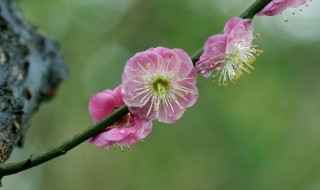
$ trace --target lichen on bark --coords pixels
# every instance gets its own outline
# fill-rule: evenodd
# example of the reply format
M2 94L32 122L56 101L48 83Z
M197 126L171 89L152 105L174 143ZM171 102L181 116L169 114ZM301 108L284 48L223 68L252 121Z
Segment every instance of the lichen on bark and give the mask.
M35 27L27 22L22 15L14 0L1 0L0 3L0 164L5 162L9 157L14 147L23 145L23 140L32 116L44 100L48 100L53 97L60 82L67 77L67 71L64 63L62 54L56 42L42 33Z

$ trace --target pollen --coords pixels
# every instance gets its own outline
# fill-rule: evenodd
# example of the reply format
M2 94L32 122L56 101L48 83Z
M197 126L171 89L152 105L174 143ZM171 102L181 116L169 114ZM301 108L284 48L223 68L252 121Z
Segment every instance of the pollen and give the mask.
M252 65L256 58L255 56L259 56L262 52L261 50L255 48L255 46L250 44L250 46L246 46L241 43L239 43L233 46L230 46L229 52L231 53L227 54L226 58L224 62L224 67L222 67L218 81L220 86L227 86L227 85L229 81L234 82L237 80L242 76L243 76L244 72L249 73L251 72L249 71L254 69Z
M132 117L130 113L127 114L120 119L113 124L115 125L110 126L113 128L117 127L117 128L121 127L125 127L129 126L132 122Z
M163 76L157 76L152 82L151 80L151 85L153 92L157 94L159 97L163 97L163 96L167 95L170 89L171 84L170 80Z

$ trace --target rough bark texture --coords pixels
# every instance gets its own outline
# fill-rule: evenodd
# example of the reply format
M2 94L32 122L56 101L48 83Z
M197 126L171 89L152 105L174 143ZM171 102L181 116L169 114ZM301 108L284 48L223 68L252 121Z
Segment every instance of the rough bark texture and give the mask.
M30 118L37 109L42 101L50 99L54 94L59 83L68 75L63 60L62 55L56 43L44 35L38 32L36 28L25 21L20 12L14 0L0 0L0 164L6 161L15 146L22 146L24 136L29 125Z

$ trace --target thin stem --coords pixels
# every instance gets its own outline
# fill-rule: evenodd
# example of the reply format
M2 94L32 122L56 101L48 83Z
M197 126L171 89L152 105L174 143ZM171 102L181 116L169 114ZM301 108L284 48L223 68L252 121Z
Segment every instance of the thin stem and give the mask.
M239 17L246 19L253 19L254 16L263 8L270 2L272 1L270 0L256 0L253 4L242 13Z
M88 139L101 131L108 130L109 128L106 129L106 126L110 126L111 124L119 119L129 112L128 107L124 105L105 118L99 122L91 126L85 130L66 141L56 146L41 153L37 154L33 154L28 158L22 161L4 164L0 166L0 180L4 176L14 174L41 164L46 162L52 159L65 154L70 150ZM239 17L252 19L256 13L269 3L272 0L257 0L246 10ZM203 49L198 50L191 58L194 64L198 60L202 53Z
M75 147L88 139L94 135L104 130L109 130L105 127L110 125L114 122L129 112L127 106L122 106L109 115L105 118L99 122L91 126L85 130L66 141L56 146L41 153L37 154L33 154L27 159L17 162L5 164L0 167L0 177L17 173L24 170L28 169L43 163L59 156L68 153L66 152Z

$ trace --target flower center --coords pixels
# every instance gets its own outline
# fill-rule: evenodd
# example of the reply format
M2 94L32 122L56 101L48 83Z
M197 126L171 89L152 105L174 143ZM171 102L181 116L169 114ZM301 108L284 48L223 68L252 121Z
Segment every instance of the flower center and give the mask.
M151 86L154 93L159 97L164 97L169 93L170 89L171 83L169 79L163 76L158 76L151 82Z
M116 121L115 121L113 125L111 125L111 128L127 127L128 127L132 121L132 118L131 113L129 113L123 116L123 117Z
M219 79L219 84L222 84L223 86L227 85L228 81L228 79L232 82L233 82L243 75L243 71L244 72L250 73L250 69L253 69L252 64L255 60L255 56L259 56L262 52L261 50L256 49L254 45L250 44L246 44L240 41L240 42L229 47L230 48L227 53L224 66L222 67Z

